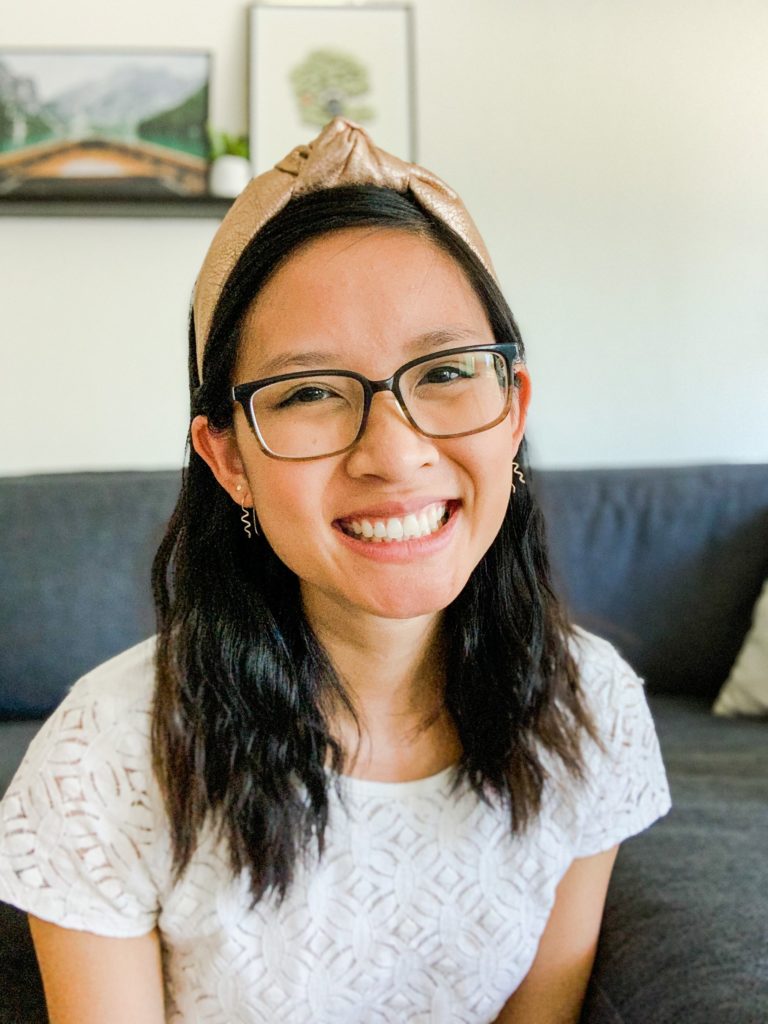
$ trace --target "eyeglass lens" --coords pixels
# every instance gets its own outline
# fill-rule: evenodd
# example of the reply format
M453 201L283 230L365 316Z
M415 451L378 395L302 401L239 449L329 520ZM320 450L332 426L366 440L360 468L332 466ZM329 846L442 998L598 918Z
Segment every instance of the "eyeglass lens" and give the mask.
M264 444L273 454L290 458L306 458L335 453L349 447L356 439L364 412L365 392L362 384L356 378L319 373L315 376L280 380L260 389L251 396L251 408L255 424ZM403 402L413 422L424 434L446 437L480 430L499 420L507 405L509 382L506 361L499 352L471 351L431 359L415 365L402 374L399 383Z

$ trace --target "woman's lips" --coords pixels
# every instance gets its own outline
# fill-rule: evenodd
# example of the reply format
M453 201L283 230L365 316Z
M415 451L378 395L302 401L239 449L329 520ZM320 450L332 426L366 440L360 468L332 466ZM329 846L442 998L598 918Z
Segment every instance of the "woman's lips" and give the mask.
M438 501L427 504L401 515L368 514L345 517L336 521L343 532L349 536L354 536L373 543L380 542L400 542L428 536L438 530L444 524L449 514L448 501Z
M386 519L351 519L337 520L332 524L338 533L340 541L359 553L378 561L409 561L415 557L432 554L442 549L450 540L454 532L461 501L451 500L443 502L435 502L423 507L419 513L411 512L399 517L391 516Z

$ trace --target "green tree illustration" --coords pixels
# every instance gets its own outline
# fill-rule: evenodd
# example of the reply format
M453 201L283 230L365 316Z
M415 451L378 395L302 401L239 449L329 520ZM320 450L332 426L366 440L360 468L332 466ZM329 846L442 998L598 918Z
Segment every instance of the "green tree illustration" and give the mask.
M360 122L371 120L376 113L373 107L363 104L355 104L354 98L362 96L370 90L368 70L363 63L350 54L330 49L318 49L309 53L304 60L291 71L289 77L297 103L300 117L304 124L321 127L334 117L341 116Z

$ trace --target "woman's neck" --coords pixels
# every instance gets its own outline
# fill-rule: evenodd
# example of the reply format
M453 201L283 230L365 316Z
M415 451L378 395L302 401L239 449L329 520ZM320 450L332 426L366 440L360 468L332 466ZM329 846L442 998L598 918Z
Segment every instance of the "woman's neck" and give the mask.
M366 614L350 615L348 611L325 605L308 607L305 601L305 611L318 639L328 653L354 707L357 723L347 714L340 711L330 723L347 756L346 772L383 781L403 781L435 773L455 761L460 756L455 730L443 707L445 675L441 613L407 620L385 619Z

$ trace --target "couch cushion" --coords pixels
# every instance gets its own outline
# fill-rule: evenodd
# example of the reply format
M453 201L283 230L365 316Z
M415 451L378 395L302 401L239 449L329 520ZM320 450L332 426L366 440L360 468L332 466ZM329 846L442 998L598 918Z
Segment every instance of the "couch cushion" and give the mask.
M41 716L53 709L79 675L153 632L154 625L149 576L151 561L178 493L180 478L177 472L145 473L91 473L7 478L0 481L0 563L3 579L0 594L0 718Z
M622 844L609 888L602 932L583 1021L587 1024L707 1024L744 1024L768 1020L768 918L766 914L768 875L765 841L768 830L768 748L760 721L717 719L703 700L656 695L649 698L670 783L673 805L670 813L648 831Z
M535 473L532 481L546 514L554 567L575 619L586 628L610 639L647 682L649 692L691 693L712 700L726 678L748 628L754 604L768 570L768 465L709 466L557 471Z

